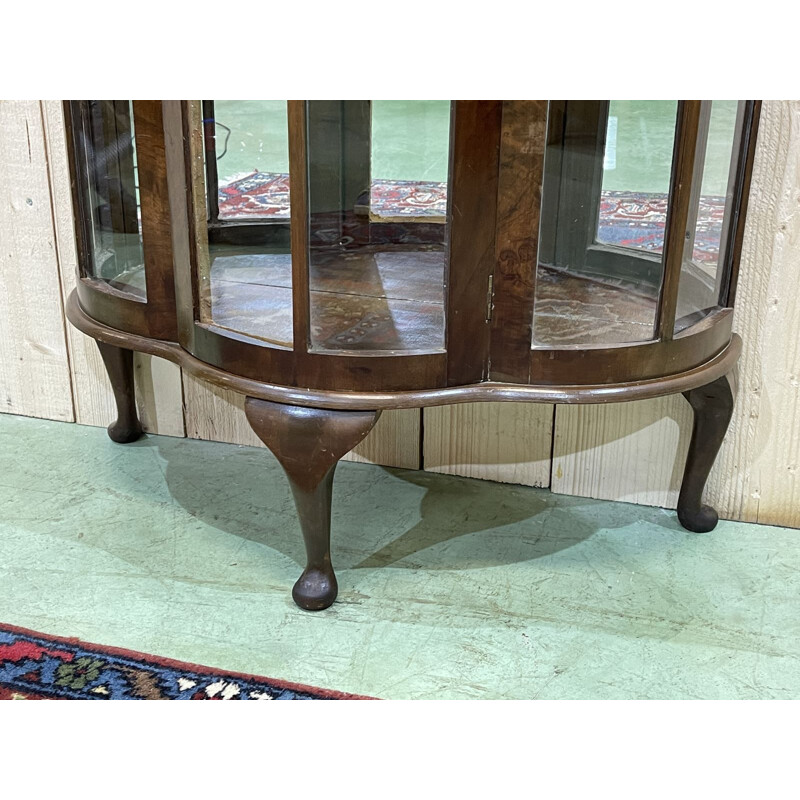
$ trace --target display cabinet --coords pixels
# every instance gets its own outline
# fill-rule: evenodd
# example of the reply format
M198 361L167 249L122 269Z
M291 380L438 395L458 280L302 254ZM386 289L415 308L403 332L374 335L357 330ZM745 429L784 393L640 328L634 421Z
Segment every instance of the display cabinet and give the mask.
M731 326L759 111L759 101L466 101L411 103L371 101L189 101L70 101L65 103L80 270L79 285L68 301L68 319L97 342L115 394L119 417L108 430L116 442L131 442L142 434L134 400L132 353L137 350L169 359L204 380L244 395L248 422L284 468L297 503L308 559L292 595L305 610L326 608L338 593L329 544L333 474L338 460L367 436L383 410L481 401L608 403L682 392L694 410L694 425L678 505L678 519L691 532L712 530L717 513L701 502L701 494L731 417L740 340Z

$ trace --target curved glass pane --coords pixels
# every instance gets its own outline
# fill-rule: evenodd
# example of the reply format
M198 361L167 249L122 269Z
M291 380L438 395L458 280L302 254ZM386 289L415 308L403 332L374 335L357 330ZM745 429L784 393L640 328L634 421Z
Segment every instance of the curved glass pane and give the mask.
M662 260L667 202L674 145L677 105L675 101L550 101L549 108L533 333L534 346L605 344L648 340L653 338L659 288L663 270Z
M287 105L285 101L217 101L202 101L202 114L204 175L195 176L195 182L205 182L208 246L198 264L202 320L268 342L290 345L293 339L292 282L290 236L290 204Z
M307 103L310 347L317 350L406 351L444 349L444 288L446 255L448 170L450 145L450 103L446 101L313 101Z
M139 299L146 299L146 284L141 225L141 213L132 102L125 100L89 100L71 102L72 129L78 167L76 181L84 233L84 276L107 282L110 287Z
M702 107L692 191L692 200L678 292L675 331L680 331L697 321L718 306L721 286L724 279L727 241L730 229L742 123L745 103L741 101L706 101Z

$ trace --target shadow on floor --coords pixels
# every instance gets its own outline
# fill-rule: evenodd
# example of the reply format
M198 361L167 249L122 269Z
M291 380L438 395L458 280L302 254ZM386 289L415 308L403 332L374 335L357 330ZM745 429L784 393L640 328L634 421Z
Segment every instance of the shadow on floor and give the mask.
M333 499L332 554L337 569L392 567L414 569L468 569L520 562L545 557L584 541L600 528L618 527L607 514L600 523L596 518L597 504L590 500L554 495L546 490L438 474L344 462L337 469ZM152 448L167 465L165 475L171 496L192 516L227 533L274 548L300 565L306 563L301 533L288 483L275 458L265 449L160 437L138 441L130 447ZM629 519L621 519L619 525L629 524Z

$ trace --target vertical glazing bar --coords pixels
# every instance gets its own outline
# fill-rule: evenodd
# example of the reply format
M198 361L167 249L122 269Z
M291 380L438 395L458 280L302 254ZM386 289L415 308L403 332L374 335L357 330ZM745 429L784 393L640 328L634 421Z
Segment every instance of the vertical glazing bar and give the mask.
M684 255L690 213L697 140L701 116L702 101L686 100L679 101L669 197L669 210L666 224L664 254L664 272L659 299L655 329L657 339L672 340L674 330L679 282Z
M211 321L211 259L209 249L206 198L205 173L203 161L203 146L202 105L200 100L188 100L183 103L183 121L187 160L186 165L189 183L187 188L190 217L190 228L193 257L193 273L194 319L205 323Z
M170 213L172 221L172 243L174 258L174 284L179 343L191 352L194 347L194 325L197 296L196 280L197 238L195 231L192 188L189 184L191 177L188 120L188 101L163 101L163 116L166 153L166 168Z
M202 103L206 181L206 187L209 222L213 224L219 220L219 193L217 163L215 109L213 100L203 100Z
M289 168L290 196L291 244L293 313L293 346L295 351L307 352L309 348L309 306L310 302L309 287L309 232L307 162L307 124L306 101L288 101Z
M86 201L88 197L87 158L85 147L85 132L86 101L76 101L63 101L67 148L71 178L71 191L74 211L76 243L78 258L78 278L92 274L92 265L91 236L89 230L89 212Z
M174 285L172 269L171 217L168 196L163 119L161 101L143 101L133 101L133 113L137 155L142 244L149 306L153 309L152 334L158 338L174 338L176 329L174 320L166 316L174 306Z
M721 231L719 252L718 256L715 287L718 301L721 305L725 304L722 298L723 288L726 284L728 276L730 261L728 251L730 247L732 228L732 222L734 218L737 204L737 192L740 164L742 160L742 141L745 131L748 102L739 100L737 107L736 118L734 126L734 132L725 197L725 208Z
M740 156L733 203L733 212L730 224L729 236L725 251L725 263L719 266L724 272L719 301L721 306L734 306L746 216L761 108L761 100L757 101L746 101L746 108L744 116L744 124L740 145Z
M450 190L448 194L448 217L450 221L446 311L446 337L448 357L448 386L478 382L487 378L489 355L489 317L487 313L487 297L494 268L498 173L502 118L502 101L456 101L452 124L451 149Z
M491 318L490 379L527 383L530 375L532 325L540 225L541 196L547 128L548 102L541 101L503 101L497 212L496 257L493 285L494 293Z
M697 226L708 143L712 109L712 102L704 100L701 104L700 118L698 125L689 209L686 228L684 259L692 257L697 231Z

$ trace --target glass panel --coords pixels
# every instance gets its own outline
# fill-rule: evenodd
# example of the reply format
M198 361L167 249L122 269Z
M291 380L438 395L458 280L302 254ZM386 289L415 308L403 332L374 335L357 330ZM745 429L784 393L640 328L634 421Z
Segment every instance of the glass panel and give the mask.
M610 101L604 158L601 200L596 239L599 243L639 249L660 254L663 250L677 108L676 101L624 101Z
M269 342L291 345L293 337L287 106L285 101L203 101L203 119L208 239L207 257L198 269L201 286L201 320Z
M78 177L86 235L87 262L84 266L86 276L105 281L109 286L140 299L146 299L146 290L133 113L131 100L89 100L72 103L73 125L81 173Z
M398 351L439 350L444 348L444 298L447 189L450 140L449 103L344 101L314 101L307 104L310 236L309 261L311 348L321 350Z
M446 212L446 194L448 170L450 107L449 101L372 101L371 132L372 156L370 210L375 219L384 221L439 218L443 223Z
M679 284L675 328L676 332L692 324L718 305L721 283L724 275L725 249L730 225L744 102L734 101L704 102L698 139L691 210Z
M659 289L663 272L662 257L667 200L674 143L677 103L672 101L550 101L548 116L548 134L545 156L539 256L534 312L533 345L608 344L653 339Z
M289 217L289 168L287 106L285 101L217 101L213 102L213 117L219 211L219 219L265 219Z

